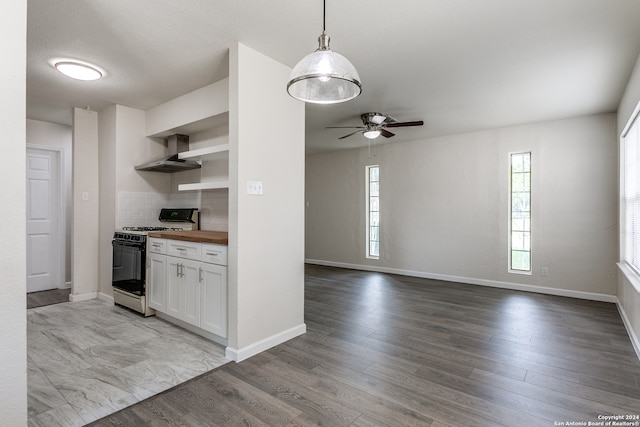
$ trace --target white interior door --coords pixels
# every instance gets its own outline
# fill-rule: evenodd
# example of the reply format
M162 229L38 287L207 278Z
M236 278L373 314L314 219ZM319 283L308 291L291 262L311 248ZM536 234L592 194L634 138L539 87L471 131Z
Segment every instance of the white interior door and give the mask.
M27 148L26 163L26 194L27 204L26 209L27 255L27 292L33 292L64 287L60 277L60 264L58 219L61 200L60 181L59 152L33 148Z

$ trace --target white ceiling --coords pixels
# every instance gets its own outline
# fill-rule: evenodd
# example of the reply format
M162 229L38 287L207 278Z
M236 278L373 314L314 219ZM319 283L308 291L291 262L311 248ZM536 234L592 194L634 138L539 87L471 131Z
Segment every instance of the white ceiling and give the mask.
M615 111L640 49L640 0L328 0L327 5L327 33L331 38L331 49L348 57L358 70L364 87L362 96L342 104L306 107L306 144L308 152L365 146L368 141L360 134L338 141L349 129L323 129L328 126L361 125L359 115L366 112L386 113L401 121L424 120L424 127L398 129L389 143L581 115ZM145 0L125 1L103 0L28 0L27 117L56 123L71 124L71 107L89 107L97 112L111 103L146 109L228 76L227 48L238 41L291 67L317 47L317 38L322 29L322 0ZM93 82L73 81L56 72L48 61L56 57L76 58L97 64L108 72L105 79Z

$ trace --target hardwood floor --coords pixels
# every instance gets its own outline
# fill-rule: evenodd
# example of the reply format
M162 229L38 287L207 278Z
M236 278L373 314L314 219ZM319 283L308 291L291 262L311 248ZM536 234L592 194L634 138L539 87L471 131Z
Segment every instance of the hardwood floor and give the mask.
M598 422L601 416L620 415L640 416L640 364L614 304L604 303L431 280L309 265L306 269L305 317L308 333L238 364L233 362L91 424L95 426L228 426L241 425L302 426L312 425L335 426L552 426L570 422Z

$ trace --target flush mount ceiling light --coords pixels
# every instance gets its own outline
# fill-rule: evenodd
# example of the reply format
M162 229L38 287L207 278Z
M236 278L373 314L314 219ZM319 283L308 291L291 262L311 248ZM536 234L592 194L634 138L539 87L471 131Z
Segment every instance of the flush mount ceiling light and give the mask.
M104 72L94 65L74 60L61 59L52 61L55 68L60 72L69 77L74 79L88 81L100 79L104 74Z
M318 38L319 47L312 53L304 57L293 69L290 76L290 80L287 85L287 92L293 97L304 102L320 104L333 104L348 101L360 95L362 88L359 75L350 61L343 56L331 50L329 46L330 38L325 32L326 10L326 2L323 0L323 32Z

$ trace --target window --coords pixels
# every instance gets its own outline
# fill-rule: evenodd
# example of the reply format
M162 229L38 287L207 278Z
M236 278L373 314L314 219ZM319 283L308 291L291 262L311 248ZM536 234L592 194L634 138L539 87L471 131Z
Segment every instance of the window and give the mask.
M379 165L366 166L366 197L367 201L366 210L366 225L367 229L366 242L366 254L367 258L375 259L379 259L380 231L380 210Z
M519 153L511 154L510 159L510 213L509 228L510 232L509 243L509 271L516 272L531 273L531 152L524 153Z
M622 135L621 154L622 152L621 167L622 183L621 187L622 212L622 243L621 251L622 261L631 266L636 272L640 274L640 124L636 114L630 126L626 127Z

